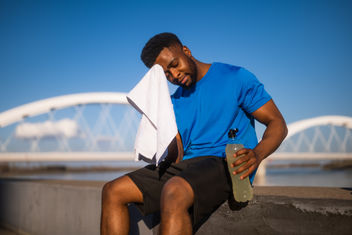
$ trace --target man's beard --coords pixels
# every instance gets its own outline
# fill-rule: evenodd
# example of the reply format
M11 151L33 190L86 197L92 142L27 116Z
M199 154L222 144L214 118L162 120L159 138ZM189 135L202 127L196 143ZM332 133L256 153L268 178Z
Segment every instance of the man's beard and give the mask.
M187 58L191 72L186 75L190 75L189 76L191 80L191 82L189 86L182 86L183 88L187 88L187 89L193 86L197 81L197 75L198 73L196 64L191 58L187 57Z

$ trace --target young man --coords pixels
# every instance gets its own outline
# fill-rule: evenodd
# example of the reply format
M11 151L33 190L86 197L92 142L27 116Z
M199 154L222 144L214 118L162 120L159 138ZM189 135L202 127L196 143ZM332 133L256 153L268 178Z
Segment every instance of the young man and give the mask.
M173 104L179 133L169 147L168 157L157 167L151 165L109 182L104 186L102 196L102 207L101 234L128 234L129 224L128 203L135 203L144 214L160 211L161 215L160 234L191 234L224 202L231 197L232 192L230 176L224 159L227 140L227 134L230 129L239 128L238 137L246 147L233 156L245 155L233 164L235 166L246 163L232 174L242 174L241 178L249 177L252 183L255 172L262 160L276 150L287 134L287 128L284 120L280 112L269 95L255 76L243 68L220 63L206 64L195 59L192 55L190 49L183 45L175 34L168 33L161 33L150 39L144 47L141 57L147 68L157 64L162 66L168 80L172 83L180 86L172 97ZM261 141L257 142L254 126L254 118L267 126Z

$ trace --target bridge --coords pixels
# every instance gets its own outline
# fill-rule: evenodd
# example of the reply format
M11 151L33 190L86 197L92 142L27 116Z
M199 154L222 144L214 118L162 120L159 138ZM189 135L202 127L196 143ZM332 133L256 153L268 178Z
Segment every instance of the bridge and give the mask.
M347 159L352 159L352 118L344 116L322 116L319 117L303 120L288 124L288 135L278 150L273 155L273 159L294 159L299 160L322 159L330 160Z
M140 115L128 104L125 93L103 92L99 93L84 93L67 95L50 98L23 105L0 113L0 162L74 161L133 160L134 156L133 151L134 139L139 125ZM322 116L288 124L289 133L287 137L281 146L270 159L352 159L352 118L344 116Z

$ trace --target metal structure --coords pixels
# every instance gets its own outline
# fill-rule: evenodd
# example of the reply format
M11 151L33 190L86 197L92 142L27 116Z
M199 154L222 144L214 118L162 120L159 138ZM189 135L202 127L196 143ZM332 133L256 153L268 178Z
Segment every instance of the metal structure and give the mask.
M51 98L31 103L0 113L0 162L33 161L66 161L133 160L133 144L140 118L139 114L128 104L125 93L101 92L103 93L85 93L68 95ZM271 159L339 159L352 157L352 118L341 116L324 116L296 122L288 125L289 132L287 138Z
M45 113L50 113L51 111L65 108L73 106L79 106L89 104L128 104L125 93L100 92L102 93L84 93L67 95L50 98L34 102L17 107L4 112L0 114L0 127L4 127L14 123L20 121L25 118L38 115Z
M139 121L140 115L128 104L125 93L100 92L102 93L84 93L61 96L42 100L14 108L0 114L0 161L72 161L129 160L133 159L133 144Z
M345 158L352 159L352 118L344 116L323 116L319 117L303 120L292 123L288 125L288 134L285 140L273 156L277 159L298 159L302 160L307 159L341 159Z

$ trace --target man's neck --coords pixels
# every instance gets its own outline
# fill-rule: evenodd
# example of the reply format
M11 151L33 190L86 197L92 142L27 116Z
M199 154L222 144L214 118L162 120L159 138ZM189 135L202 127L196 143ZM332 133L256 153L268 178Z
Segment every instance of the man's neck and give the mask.
M211 65L211 64L204 63L199 61L195 59L194 58L195 65L196 63L197 71L197 82L201 80L205 75L208 71Z

